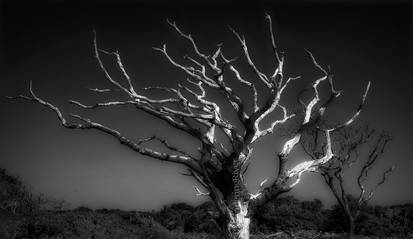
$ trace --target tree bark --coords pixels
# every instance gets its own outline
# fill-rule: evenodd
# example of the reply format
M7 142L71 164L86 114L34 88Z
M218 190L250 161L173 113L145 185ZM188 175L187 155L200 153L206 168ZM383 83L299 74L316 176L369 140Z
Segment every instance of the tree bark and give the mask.
M354 218L350 217L349 218L349 228L348 237L349 239L353 239L354 238L355 230L355 222Z
M248 214L248 202L243 203L239 202L238 205L238 213L231 210L231 213L226 215L221 215L217 224L221 225L221 239L248 239L250 238L249 234L250 228L249 229L250 223L250 219L247 214Z

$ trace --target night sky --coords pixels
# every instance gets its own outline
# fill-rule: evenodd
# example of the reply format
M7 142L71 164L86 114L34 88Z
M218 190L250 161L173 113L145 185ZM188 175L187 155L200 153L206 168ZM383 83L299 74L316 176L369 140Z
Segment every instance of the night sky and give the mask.
M373 84L360 120L377 129L389 132L394 138L372 173L371 182L377 182L380 171L393 164L397 169L372 199L375 204L413 203L413 159L411 154L413 139L413 102L412 55L413 51L412 26L412 6L406 1L254 1L243 4L233 1L205 1L172 3L172 1L136 1L65 1L61 0L32 3L21 1L0 2L0 96L28 93L28 82L32 79L35 93L59 106L65 113L75 112L117 129L135 140L156 134L169 139L176 145L193 151L197 144L183 133L169 129L166 124L142 112L126 107L91 111L78 109L66 103L69 98L89 104L123 98L120 94L101 95L88 91L87 87L108 88L93 56L92 45L92 30L96 29L99 47L108 50L119 50L136 89L148 86L174 86L184 81L185 75L174 67L160 54L152 49L166 43L170 54L178 61L183 62L183 56L191 53L191 47L168 26L166 19L174 20L184 31L191 34L204 52L212 52L218 43L223 43L223 49L228 57L239 57L238 66L247 79L251 75L243 58L239 43L229 29L229 25L246 36L247 43L257 66L266 73L271 72L273 61L264 13L272 15L278 45L286 54L286 73L291 76L302 75L303 79L296 82L286 93L285 104L292 109L297 90L306 87L319 75L304 52L304 48L311 50L321 64L330 66L335 76L335 86L343 91L343 95L333 106L330 113L340 120L353 113L369 80ZM141 156L122 146L115 139L96 131L76 131L62 128L53 112L39 105L28 102L15 102L2 98L0 102L1 113L0 122L0 165L13 175L19 176L26 185L37 194L42 193L54 199L64 199L73 207L80 206L146 210L159 208L165 204L181 201L197 204L206 200L195 196L193 179L178 174L185 171L182 167ZM255 144L253 163L247 175L248 186L253 192L261 181L275 172L275 155L285 138L272 135ZM321 198L326 205L336 203L318 175L307 174L302 181L291 193L301 199ZM105 62L118 80L121 76L110 57L104 57ZM355 171L349 171L347 187L357 193L354 180ZM297 155L298 162L302 156L298 151Z

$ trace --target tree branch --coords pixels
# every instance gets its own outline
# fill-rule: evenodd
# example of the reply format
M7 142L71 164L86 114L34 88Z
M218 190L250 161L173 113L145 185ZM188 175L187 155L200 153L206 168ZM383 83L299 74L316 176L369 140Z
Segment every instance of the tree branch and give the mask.
M172 162L181 164L185 165L193 170L198 171L200 170L199 167L194 159L187 155L180 155L163 153L147 148L141 146L140 144L145 141L135 142L127 138L117 131L101 124L94 122L89 119L84 118L78 115L71 114L70 116L84 122L84 124L72 123L68 122L63 116L59 108L44 100L37 96L34 92L32 88L32 82L30 82L29 90L32 97L21 95L14 97L7 97L11 99L16 99L20 98L25 100L29 100L40 104L54 111L60 121L62 126L71 129L95 129L102 132L112 136L118 140L121 144L126 146L131 149L143 155L151 157L160 160Z
M233 28L230 28L230 29L237 38L239 41L243 50L245 56L250 67L256 75L267 87L271 89L273 86L268 80L268 79L264 73L260 72L251 59L246 42L245 38L240 36Z

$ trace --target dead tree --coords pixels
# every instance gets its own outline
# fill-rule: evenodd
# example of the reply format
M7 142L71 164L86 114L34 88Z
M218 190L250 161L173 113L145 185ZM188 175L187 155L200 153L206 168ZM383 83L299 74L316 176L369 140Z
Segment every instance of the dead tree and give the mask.
M281 104L281 99L288 86L301 77L287 77L284 73L284 54L280 52L275 42L271 19L267 14L269 34L274 60L274 70L272 74L265 74L255 65L248 48L245 38L231 29L241 46L244 57L256 79L245 79L235 65L235 59L226 58L220 45L211 55L203 53L191 35L185 33L173 22L167 22L178 35L191 44L194 56L185 56L186 63L181 63L169 55L166 45L154 49L159 52L177 69L183 72L187 79L175 88L157 87L150 87L138 90L133 85L133 81L124 67L119 53L102 50L98 48L95 34L94 41L94 53L100 69L113 89L91 89L95 92L104 94L114 90L120 91L129 98L125 101L113 101L87 105L71 99L69 103L84 109L92 109L127 105L143 111L168 124L173 128L187 134L199 143L198 155L191 154L174 146L166 139L158 135L135 141L126 137L120 132L107 126L75 114L69 114L73 121L69 121L57 107L35 94L31 82L29 90L30 96L22 95L14 97L38 103L55 112L63 127L71 129L91 129L100 131L115 138L123 145L142 155L183 165L188 169L187 174L195 179L203 189L196 187L197 195L207 195L214 203L220 215L216 222L220 229L220 238L249 238L249 216L259 206L290 190L300 182L303 173L314 170L329 161L333 156L330 134L352 123L358 116L364 105L370 82L361 98L361 103L348 120L339 125L328 128L319 127L318 123L329 105L340 96L340 92L334 89L332 74L318 63L311 53L307 51L309 58L321 75L311 86L312 97L306 103L302 101L302 113L294 114ZM283 143L281 152L276 153L278 161L278 173L273 179L263 181L258 192L252 193L247 191L243 177L251 160L254 143L268 135L273 134L279 125L286 124L294 117L300 122L288 139ZM286 166L290 158L290 152L299 144L303 130L315 127L323 136L327 143L323 154L314 159L308 159L291 168ZM235 113L239 124L232 123L227 119L223 118L220 106L217 101L208 97L210 90L219 92ZM101 54L113 56L125 80L124 84L112 78L101 59ZM248 87L252 96L251 102L246 102L245 98L228 86L227 77L233 77L240 84ZM282 114L268 126L264 127L260 123L276 110L281 110ZM144 93L152 90L160 90L171 96L163 99L154 99ZM147 143L151 141L159 141L167 151L161 152L150 148ZM324 83L328 84L327 100L320 100L319 85ZM258 90L258 84L262 84L269 93L264 100Z
M392 166L383 172L380 181L375 184L368 193L365 184L369 177L369 173L371 169L377 161L380 155L384 154L386 146L393 139L389 134L382 132L377 137L377 133L366 124L364 126L344 128L338 131L333 140L333 147L335 154L329 162L319 167L318 171L333 194L339 205L345 214L348 220L348 232L349 238L354 238L356 222L363 208L373 196L380 185L384 184L389 174L396 168ZM322 148L326 146L325 142L319 139L317 131L310 131L302 142L303 147L312 158L315 158L322 153ZM354 201L348 189L344 186L345 176L345 170L351 168L360 163L361 160L361 169L357 177L357 185L360 192ZM367 147L371 145L370 153L364 157L360 157L360 152L363 147Z

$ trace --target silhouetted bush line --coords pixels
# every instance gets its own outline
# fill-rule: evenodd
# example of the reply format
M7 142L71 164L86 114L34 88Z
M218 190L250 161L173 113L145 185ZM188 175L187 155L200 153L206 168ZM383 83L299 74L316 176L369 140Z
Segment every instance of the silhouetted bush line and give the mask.
M322 202L317 199L310 201L300 201L291 196L287 196L268 203L256 214L252 216L251 232L255 234L273 234L282 231L287 232L307 231L337 233L346 233L348 226L346 216L340 207L336 205L329 209L324 208ZM413 204L403 204L405 205L386 206L376 206L366 205L364 206L360 217L357 221L356 233L362 235L374 236L378 237L393 236L403 238L413 238ZM212 220L218 216L211 202L207 202L199 206L195 207L182 203L179 203L166 206L158 212L153 214L153 218L169 230L184 232L213 233L216 228ZM354 198L349 197L349 200L355 203Z
M34 197L17 178L7 175L4 170L0 168L0 238L103 238L166 239L212 239L217 229L214 219L219 216L212 202L207 202L197 206L193 206L183 203L177 203L163 207L161 210L148 212L124 211L117 209L101 209L95 210L85 207L80 207L70 210L63 210L61 201L56 202L39 197ZM252 239L285 238L344 238L348 226L345 215L340 207L336 205L329 209L324 208L322 202L317 199L310 201L300 201L290 195L268 203L255 214L251 216L251 225ZM365 204L362 208L362 212L356 223L356 234L365 235L375 238L413 238L413 204L409 204L389 206L374 206ZM349 201L355 204L355 199L349 196Z

